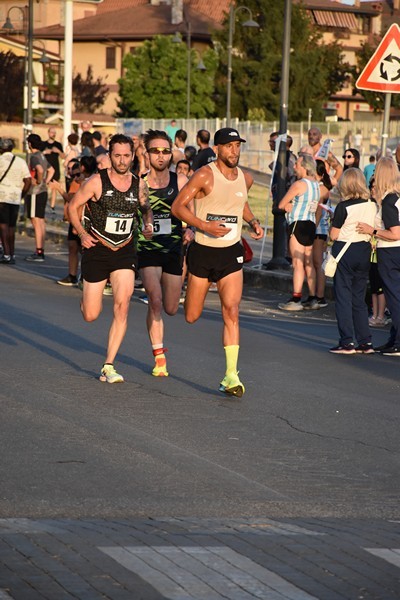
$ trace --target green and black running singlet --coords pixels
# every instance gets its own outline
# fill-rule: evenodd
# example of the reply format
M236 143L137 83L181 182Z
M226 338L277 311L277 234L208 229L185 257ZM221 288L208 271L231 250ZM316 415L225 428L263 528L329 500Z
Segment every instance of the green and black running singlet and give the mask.
M171 253L182 254L182 222L171 214L171 208L172 204L179 192L176 173L170 172L169 184L165 188L154 189L149 186L149 200L153 212L154 226L153 236L151 240L146 240L140 233L138 244L138 252L144 252L155 251L163 253ZM147 177L142 177L148 185Z
M107 169L99 170L102 186L102 195L98 201L89 200L85 208L84 219L84 227L90 234L99 239L101 243L113 249L117 249L122 247L129 243L138 227L138 209L139 179L133 174L130 188L124 192L119 191L114 187L109 178Z

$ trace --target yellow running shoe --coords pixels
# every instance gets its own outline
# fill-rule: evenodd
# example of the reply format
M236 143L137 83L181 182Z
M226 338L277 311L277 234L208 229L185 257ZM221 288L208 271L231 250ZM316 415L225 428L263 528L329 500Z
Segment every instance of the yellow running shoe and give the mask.
M167 370L165 353L167 352L167 348L159 348L152 351L155 358L155 365L152 372L152 375L158 377L167 377L169 374Z
M121 383L125 381L122 375L118 374L112 364L104 364L101 371L100 378L99 376L100 381L109 383L113 384L114 383Z
M234 374L226 375L221 382L219 387L219 391L228 395L231 395L240 398L242 397L245 391L245 387L244 386L239 379L238 372Z
M158 366L157 363L153 369L152 374L152 375L158 377L168 377L169 375L168 370L167 372L166 364L162 366Z

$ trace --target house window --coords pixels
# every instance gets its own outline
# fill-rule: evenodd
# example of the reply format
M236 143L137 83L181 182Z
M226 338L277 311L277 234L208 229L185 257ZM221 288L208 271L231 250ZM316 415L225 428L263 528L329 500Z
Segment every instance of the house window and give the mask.
M367 35L371 32L371 17L367 16L362 16L361 19L361 28L362 34Z
M113 45L112 47L106 47L106 68L109 69L115 69L116 67L116 49Z

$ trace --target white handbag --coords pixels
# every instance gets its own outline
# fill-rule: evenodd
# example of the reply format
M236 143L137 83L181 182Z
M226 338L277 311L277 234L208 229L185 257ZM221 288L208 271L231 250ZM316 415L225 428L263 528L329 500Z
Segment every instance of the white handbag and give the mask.
M330 252L327 253L327 255L322 264L322 268L324 272L327 277L334 277L338 264L340 260L349 247L353 240L347 241L337 256L334 258ZM367 201L367 207L370 203L370 200ZM364 210L363 218L365 216L366 210Z
M338 263L343 255L346 251L351 243L349 240L343 247L339 253L335 258L329 251L322 264L322 268L324 272L327 277L334 277L337 267Z

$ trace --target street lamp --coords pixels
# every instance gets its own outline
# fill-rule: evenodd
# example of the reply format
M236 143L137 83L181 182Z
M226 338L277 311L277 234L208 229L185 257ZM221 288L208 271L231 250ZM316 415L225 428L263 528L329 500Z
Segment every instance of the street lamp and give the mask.
M28 0L28 9L27 30L26 34L27 38L27 67L25 70L25 86L27 90L27 96L26 107L24 99L24 112L25 116L24 120L25 138L32 130L32 123L33 119L32 114L32 102L33 80L33 0ZM23 23L25 20L26 14L23 8L18 6L11 6L7 13L6 21L3 26L3 29L9 32L16 31L9 17L11 10L18 8L23 14Z
M279 209L278 204L285 194L286 190L287 162L286 141L282 139L280 143L277 164L277 189L276 196L273 200L273 211L274 218L273 229L273 254L272 258L265 266L266 269L273 270L281 269L288 270L290 267L286 259L287 247L287 235L285 211ZM291 26L291 16L292 0L285 0L284 27L282 45L282 59L280 101L280 120L279 135L287 134L289 91L290 44Z
M185 21L187 29L187 35L186 39L187 47L187 85L186 120L190 119L191 105L191 75L192 63L191 32L191 24L189 21ZM201 71L205 71L206 67L200 55L200 57L196 69ZM173 43L181 43L182 39L178 31L172 39Z
M248 12L251 18L243 23L242 26L247 27L254 27L259 28L259 24L253 20L251 10L245 6L240 6L235 9L233 3L230 4L229 19L229 26L228 49L228 65L227 88L227 94L226 123L228 127L231 125L231 94L232 72L232 60L233 38L235 27L235 16L240 10L244 10Z

